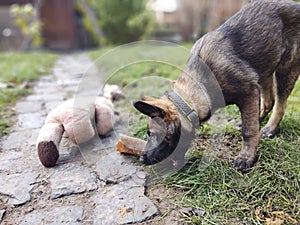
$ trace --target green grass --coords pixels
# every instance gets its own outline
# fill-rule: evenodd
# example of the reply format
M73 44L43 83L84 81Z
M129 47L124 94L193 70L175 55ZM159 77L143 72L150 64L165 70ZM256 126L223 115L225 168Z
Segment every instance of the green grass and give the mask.
M27 81L32 81L38 78L41 74L45 74L49 73L49 68L53 63L56 57L54 54L41 52L28 52L24 53L18 52L9 52L5 53L0 53L0 66L1 70L0 79L1 82L11 82L17 84Z
M0 88L0 136L1 136L7 133L7 129L12 125L13 121L10 119L14 112L9 106L13 105L20 97L24 96L31 91L22 86L22 83L26 82L30 82L36 80L40 75L49 73L49 69L53 64L56 58L56 55L48 53L40 52L28 52L24 53L18 52L0 52L0 66L1 70L0 77L0 83L4 84L8 84L8 88Z
M120 46L115 48L106 48L99 50L90 52L91 58L95 60L96 64L101 68L105 68L106 75L105 80L111 83L117 83L123 87L141 78L145 78L151 76L157 76L172 79L176 79L181 70L183 70L190 51L187 47L191 47L191 44L187 44L183 46L176 45L174 44L150 42L138 42L133 44Z
M185 167L180 171L162 182L165 188L176 190L178 193L176 198L169 201L173 204L183 207L191 206L203 209L205 212L204 216L191 215L183 216L188 224L194 224L266 224L257 218L255 211L260 209L267 219L273 211L282 211L300 222L300 134L299 125L300 109L299 105L300 101L300 81L298 81L292 94L289 99L286 113L275 138L260 140L258 156L258 161L252 170L246 174L242 174L232 168L231 163L234 156L241 147L241 134L230 123L226 126L226 130L222 147L224 151L221 155L221 157L217 156L211 164L203 170L201 158L204 150L198 146L193 146L190 152L193 157ZM226 115L233 118L239 118L237 107L231 106L225 109ZM211 134L204 129L197 142L203 143L202 136L206 136L206 140ZM287 220L284 220L284 224L293 224Z
M227 151L233 151L226 153L222 153L220 158L216 157L212 163L204 170L200 165L202 164L201 158L203 149L194 147L190 150L195 157L179 172L164 181L165 188L177 189L178 193L176 200L171 200L173 204L181 206L192 206L203 209L206 213L202 216L193 215L185 216L186 222L194 224L266 224L258 220L255 214L255 210L261 208L266 217L271 217L272 211L281 211L288 214L299 222L300 218L300 138L299 121L300 113L299 102L300 104L299 93L300 82L299 80L288 102L287 111L275 138L261 140L259 146L258 161L252 170L246 174L242 174L232 168L231 163L233 157L241 147L241 134L233 127L227 124L224 139L226 143L230 140L230 146L221 146ZM228 116L239 118L237 108L232 106L226 109ZM285 224L293 224L285 220ZM222 154L228 154L227 158Z
M166 188L176 188L181 195L173 203L177 205L190 206L194 206L205 210L206 214L202 217L196 216L186 217L188 223L195 224L263 224L256 219L255 210L260 207L264 209L270 201L271 205L269 212L265 208L265 213L269 213L272 211L284 211L299 221L299 193L300 187L299 180L300 170L299 166L300 158L299 150L300 146L298 138L300 134L299 129L299 122L292 119L283 120L281 127L282 132L274 139L261 140L259 148L259 160L253 169L248 174L241 174L231 167L230 161L222 159L216 159L204 170L198 165L201 165L201 158L195 158L182 170L165 181ZM241 142L239 137L235 137L233 141ZM225 137L231 135L228 132Z
M187 224L232 224L261 225L266 223L257 218L255 212L259 210L267 218L271 217L273 211L282 211L300 222L300 120L300 81L298 81L288 101L288 108L275 138L260 140L258 156L258 161L250 172L243 175L231 166L232 159L241 148L241 133L237 129L240 119L238 108L234 106L227 107L218 112L229 120L225 125L224 134L220 142L221 146L214 155L211 164L203 167L202 157L206 155L210 145L209 140L214 140L215 136L212 124L207 124L200 131L197 139L188 152L190 159L184 168L168 177L159 179L153 186L158 185L168 192L177 193L173 196L166 196L166 201L181 208L192 206L204 210L205 214L200 216L195 214L187 215L181 214ZM107 80L111 83L117 83L122 87L127 97L123 102L117 103L121 111L129 111L129 123L131 134L140 138L146 139L146 124L147 118L132 108L132 101L137 100L143 95L160 96L169 85L168 81L164 83L162 78L176 79L180 73L179 68L183 68L187 58L185 54L168 49L168 52L172 52L172 60L178 59L176 66L167 64L148 62L141 62L133 64L126 63L117 69L118 59L112 63L109 56L106 62L109 68L117 68L112 70ZM130 48L118 51L120 55L124 54L127 58L131 57ZM143 48L138 47L132 50L132 54L146 54L138 52ZM157 49L156 53L163 54L167 49ZM101 51L91 53L94 58L98 57ZM105 59L98 66L105 67ZM283 224L293 224L287 220Z

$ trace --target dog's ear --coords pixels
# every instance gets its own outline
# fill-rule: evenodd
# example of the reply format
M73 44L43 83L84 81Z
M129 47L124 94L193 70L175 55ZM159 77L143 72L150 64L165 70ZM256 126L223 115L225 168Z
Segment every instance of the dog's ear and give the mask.
M157 117L164 118L165 114L166 114L164 110L159 107L156 106L145 101L138 101L133 104L135 108L141 112L142 113L152 118Z

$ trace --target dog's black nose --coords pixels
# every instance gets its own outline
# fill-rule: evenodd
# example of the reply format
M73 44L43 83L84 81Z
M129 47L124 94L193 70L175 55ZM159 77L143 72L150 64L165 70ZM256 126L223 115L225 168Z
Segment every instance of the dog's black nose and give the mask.
M151 159L150 161L149 158L146 156L148 155L141 155L139 161L144 164L147 165L152 165Z

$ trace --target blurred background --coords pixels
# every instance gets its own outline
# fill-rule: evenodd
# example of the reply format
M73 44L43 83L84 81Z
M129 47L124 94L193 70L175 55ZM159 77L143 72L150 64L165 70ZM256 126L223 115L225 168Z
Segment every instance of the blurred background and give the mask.
M178 43L194 41L207 32L216 28L235 13L248 1L243 0L136 0L52 0L0 0L0 50L16 50L45 49L66 51L99 47L109 45L116 45L135 41L148 39L169 41Z

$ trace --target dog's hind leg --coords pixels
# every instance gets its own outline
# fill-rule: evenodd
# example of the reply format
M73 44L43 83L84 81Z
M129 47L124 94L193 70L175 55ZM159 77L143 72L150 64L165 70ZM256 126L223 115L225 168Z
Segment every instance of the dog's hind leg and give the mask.
M262 85L263 88L261 89L260 108L260 121L262 121L268 114L272 109L274 105L275 100L274 93L274 87L275 83L274 73L273 75L269 77L267 81L265 81Z
M274 136L277 128L284 115L286 104L287 99L291 92L297 80L300 73L300 63L297 63L299 64L292 67L279 67L275 74L276 84L276 88L275 103L271 116L268 122L265 127L261 130L261 137L264 138L269 138Z
M250 168L251 168L256 161L256 154L259 141L259 102L260 94L259 87L254 87L249 94L243 96L243 97L238 105L240 109L242 122L242 128L243 144L242 149L239 153L234 159L233 166L242 171L242 172L246 172Z

